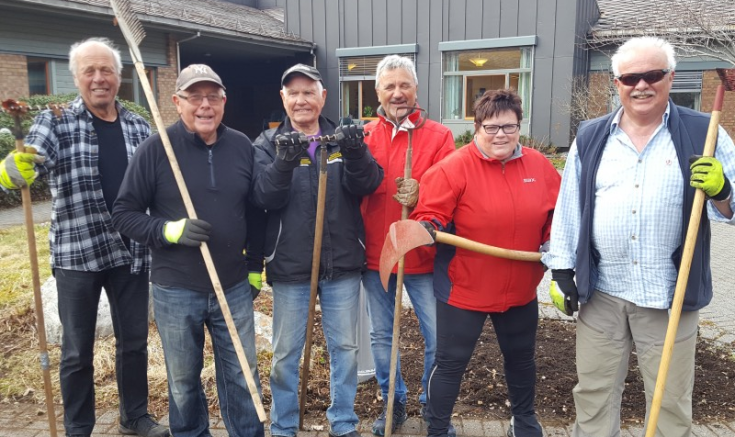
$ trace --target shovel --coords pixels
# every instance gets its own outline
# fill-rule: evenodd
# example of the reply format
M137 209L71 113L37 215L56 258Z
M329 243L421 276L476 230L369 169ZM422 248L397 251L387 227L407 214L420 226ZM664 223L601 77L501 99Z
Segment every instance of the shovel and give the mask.
M381 281L386 289L392 269L396 262L408 252L416 247L438 243L442 243L468 250L500 258L523 261L540 262L542 255L538 252L531 252L500 248L471 240L451 234L439 231L434 231L434 237L419 222L412 220L401 220L391 225L382 250L379 269Z
M686 290L698 231L705 200L705 194L701 189L697 189L694 197L688 226L672 304L657 378L646 430L645 437L653 437L655 434L669 368ZM725 91L731 91L735 89L735 69L724 69L718 68L717 72L722 82L717 88L702 156L714 156L719 124Z

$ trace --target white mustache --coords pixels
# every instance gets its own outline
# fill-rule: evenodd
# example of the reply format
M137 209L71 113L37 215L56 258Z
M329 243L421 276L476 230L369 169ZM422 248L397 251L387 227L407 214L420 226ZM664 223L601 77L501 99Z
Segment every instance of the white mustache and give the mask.
M637 91L639 92L635 92L631 93L631 97L644 97L653 96L654 94L653 92L645 91Z

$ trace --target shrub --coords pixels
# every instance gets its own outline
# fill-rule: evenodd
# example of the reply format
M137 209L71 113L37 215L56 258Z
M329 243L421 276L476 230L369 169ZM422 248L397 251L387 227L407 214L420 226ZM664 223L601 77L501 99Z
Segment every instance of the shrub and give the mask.
M14 118L7 114L0 111L0 159L4 158L11 151L15 149L15 139L12 133L4 133L6 128L12 132L14 128ZM69 93L56 95L39 95L18 99L32 107L42 107L53 104L65 104L75 99L78 93ZM31 185L31 197L35 200L45 200L51 197L46 179L39 179ZM5 208L22 205L20 192L5 192L0 190L0 208ZM148 110L142 106L126 100L118 100L126 109L145 118L152 125L152 117ZM23 117L22 126L24 135L28 133L35 117L40 111L35 109L29 111L27 116Z
M468 130L465 131L465 132L459 135L455 138L455 148L459 148L469 143L473 140L474 135L472 131Z

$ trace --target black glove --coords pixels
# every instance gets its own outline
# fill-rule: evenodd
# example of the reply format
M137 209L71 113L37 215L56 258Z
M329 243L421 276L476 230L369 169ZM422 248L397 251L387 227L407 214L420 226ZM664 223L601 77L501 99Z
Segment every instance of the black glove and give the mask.
M276 136L276 160L274 164L283 170L292 170L300 165L301 157L307 153L309 143L305 134L298 132L293 132Z
M577 287L574 278L575 274L572 269L564 269L562 270L552 270L552 280L550 292L554 305L561 311L569 316L579 310L578 298L579 299ZM558 294L558 290L563 293L563 297Z
M178 244L191 247L199 247L201 243L209 240L209 235L211 228L211 224L203 220L197 219L179 219L181 220L165 222L163 231L165 239L168 243L174 244Z
M428 231L432 238L432 243L426 245L428 246L432 246L436 241L436 233L435 235L436 230L435 226L430 222L428 221L419 221L420 224Z
M352 124L350 125L340 126L335 129L335 134L342 156L346 159L360 159L365 153L367 147L363 141L364 135L363 127Z

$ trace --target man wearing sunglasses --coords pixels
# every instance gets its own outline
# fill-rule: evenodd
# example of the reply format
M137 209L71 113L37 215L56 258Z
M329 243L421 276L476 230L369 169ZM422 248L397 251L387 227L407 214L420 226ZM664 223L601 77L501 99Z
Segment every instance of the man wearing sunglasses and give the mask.
M657 436L691 436L692 424L692 391L699 310L709 304L712 297L710 262L710 220L733 223L733 207L730 182L735 176L735 146L723 127L719 127L715 158L701 158L710 119L709 115L675 105L669 97L675 73L674 49L667 41L652 37L632 38L618 49L611 61L621 105L615 112L583 123L569 152L552 228L550 250L542 260L552 271L551 296L558 308L570 316L579 309L576 346L578 385L573 389L577 416L572 436L620 436L620 407L631 349L634 343L645 386L648 412L655 385L695 189L701 188L708 196L706 214L700 225L666 387L656 431Z

